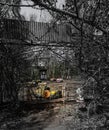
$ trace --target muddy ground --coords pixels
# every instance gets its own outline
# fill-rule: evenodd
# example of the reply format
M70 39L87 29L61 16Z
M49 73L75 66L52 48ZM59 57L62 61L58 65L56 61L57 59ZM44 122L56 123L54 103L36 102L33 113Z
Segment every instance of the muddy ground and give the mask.
M7 109L5 108L1 109L0 114L0 130L108 130L108 128L104 127L104 124L106 120L103 114L96 115L92 115L89 117L86 110L80 111L79 108L85 103L77 103L76 100L77 96L75 92L78 87L80 87L81 84L76 84L77 80L73 81L67 81L68 85L66 86L69 88L73 88L70 90L68 89L69 92L68 95L72 94L71 98L75 98L76 99L69 102L64 103L46 104L41 105L41 104L34 105L30 104L26 105L23 104L19 106L16 110L12 107L11 107Z

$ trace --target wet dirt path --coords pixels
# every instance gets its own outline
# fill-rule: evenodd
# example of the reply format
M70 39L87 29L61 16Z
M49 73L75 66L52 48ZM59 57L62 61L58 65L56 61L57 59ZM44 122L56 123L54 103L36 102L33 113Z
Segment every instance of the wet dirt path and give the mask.
M5 112L5 114L1 113L0 116L4 118L0 118L0 130L68 130L69 124L70 121L74 119L75 119L76 115L76 110L77 112L78 104L74 101L72 101L68 103L64 103L46 104L45 106L41 106L41 108L42 109L36 108L40 106L38 106L35 108L31 110L27 111L26 110L20 111L22 112L17 111L12 114L8 112ZM72 97L76 99L75 92L77 88L81 85L79 82L79 84L73 81L67 81L67 92L68 90L67 96Z

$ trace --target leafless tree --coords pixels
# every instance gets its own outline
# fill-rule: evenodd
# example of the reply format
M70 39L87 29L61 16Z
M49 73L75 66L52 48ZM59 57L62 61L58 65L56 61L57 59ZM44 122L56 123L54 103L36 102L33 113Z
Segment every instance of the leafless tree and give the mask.
M73 35L74 33L71 33L72 37L72 40L71 45L73 45L72 49L74 50L76 58L78 59L78 68L79 66L81 72L85 73L88 77L92 77L96 84L94 88L94 99L96 103L104 105L104 102L109 99L108 93L109 95L109 87L108 89L109 84L108 80L109 72L109 47L108 43L109 39L108 40L109 30L109 26L108 22L109 12L108 14L109 6L108 8L109 2L106 0L68 0L66 6L62 9L57 8L48 0L44 1L40 0L32 0L35 4L48 10L54 12L58 15L60 15L63 17L63 21L64 21L70 24L76 31L75 31L75 35Z

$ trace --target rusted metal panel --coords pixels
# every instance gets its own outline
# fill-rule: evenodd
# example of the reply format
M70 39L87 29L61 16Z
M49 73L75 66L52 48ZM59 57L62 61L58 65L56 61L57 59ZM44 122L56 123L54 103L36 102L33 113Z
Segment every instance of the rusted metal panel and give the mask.
M47 84L47 87L51 88L50 89L50 95L49 99L44 98L43 96L44 90L45 92L45 87L46 87L45 83L39 83L37 87L35 86L33 86L29 85L31 86L26 85L26 86L20 89L19 94L19 100L22 101L29 101L44 102L52 102L57 100L60 101L60 99L64 99L65 97L65 90L66 84L64 83L54 83L50 84L52 83ZM62 96L57 95L59 96L58 97L56 96L58 93L58 92L62 92L61 93ZM55 93L53 93L54 91ZM55 95L53 94L57 94ZM30 83L31 85L31 82Z

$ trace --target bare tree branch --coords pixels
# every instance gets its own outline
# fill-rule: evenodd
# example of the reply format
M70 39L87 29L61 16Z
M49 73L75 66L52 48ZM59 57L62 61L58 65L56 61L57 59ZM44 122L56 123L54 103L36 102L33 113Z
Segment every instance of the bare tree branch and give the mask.
M0 5L7 6L20 7L32 7L36 6L36 4L30 5L24 5L12 4L4 3L0 2Z
M39 7L44 7L44 8L55 12L58 13L63 14L61 15L66 15L74 19L78 19L76 20L82 21L87 24L96 28L97 29L101 31L105 34L109 33L104 29L100 27L97 23L93 23L92 21L89 21L79 17L74 14L71 13L64 10L59 9L53 6L51 6L47 4L44 4L46 3L39 1L41 0L32 0L35 4L41 6Z

